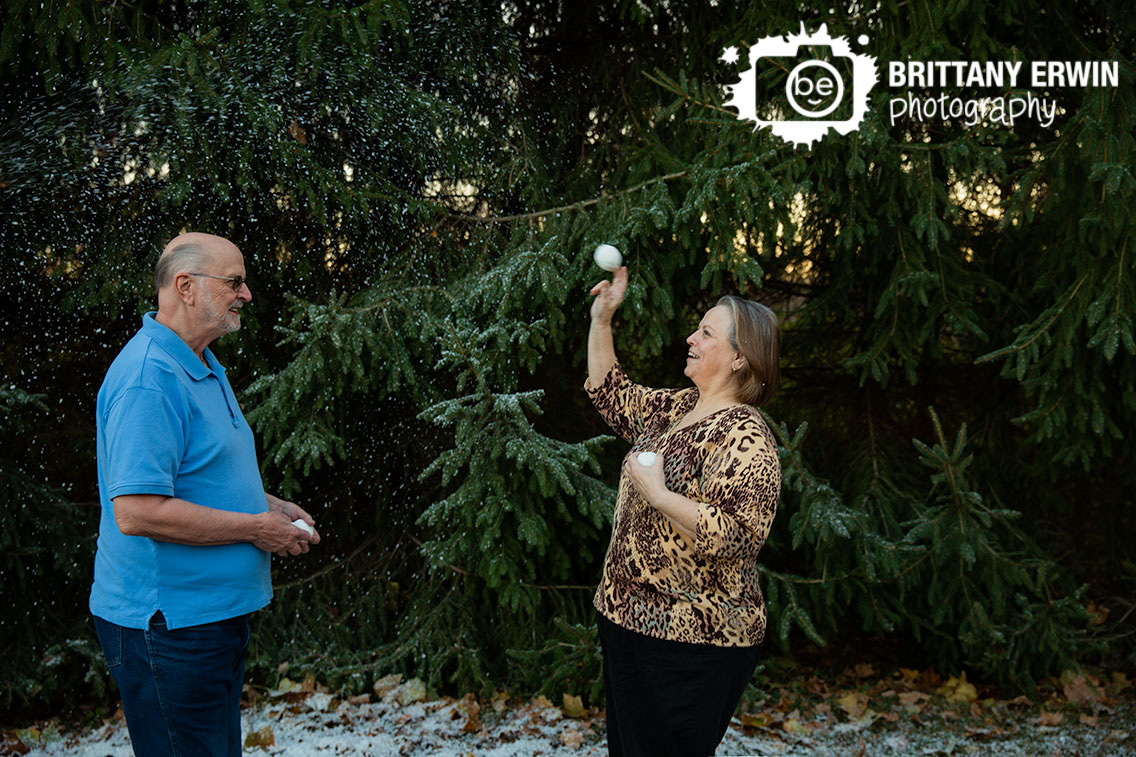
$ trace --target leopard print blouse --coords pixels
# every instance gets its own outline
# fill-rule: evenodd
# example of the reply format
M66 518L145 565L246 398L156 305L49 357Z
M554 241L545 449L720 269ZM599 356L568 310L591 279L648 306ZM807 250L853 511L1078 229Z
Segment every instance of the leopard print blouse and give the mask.
M742 405L726 408L682 429L671 427L696 405L698 389L651 389L632 383L617 362L597 388L585 382L585 389L612 430L632 444L629 456L652 450L663 456L667 488L701 504L693 543L681 535L664 515L646 503L626 473L621 474L610 542L594 604L597 610L617 625L653 638L726 647L759 645L764 639L767 613L758 583L758 553L767 538L779 501L781 474L776 444L767 424L754 407Z

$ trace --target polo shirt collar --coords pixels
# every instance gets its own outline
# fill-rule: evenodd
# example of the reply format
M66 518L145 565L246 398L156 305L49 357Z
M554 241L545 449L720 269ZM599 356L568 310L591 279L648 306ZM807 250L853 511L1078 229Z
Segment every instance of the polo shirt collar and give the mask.
M192 379L200 381L214 374L219 375L225 371L207 346L204 351L204 356L209 365L208 369L182 338L170 328L156 321L157 311L149 311L142 317L142 332L175 360Z

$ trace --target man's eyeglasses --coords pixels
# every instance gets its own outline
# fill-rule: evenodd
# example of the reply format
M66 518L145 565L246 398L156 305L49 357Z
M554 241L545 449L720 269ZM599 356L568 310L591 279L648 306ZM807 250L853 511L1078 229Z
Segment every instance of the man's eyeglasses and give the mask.
M247 279L241 276L229 277L212 275L201 273L190 273L190 275L210 278L222 280L229 282L234 292L238 292L243 284L247 284Z

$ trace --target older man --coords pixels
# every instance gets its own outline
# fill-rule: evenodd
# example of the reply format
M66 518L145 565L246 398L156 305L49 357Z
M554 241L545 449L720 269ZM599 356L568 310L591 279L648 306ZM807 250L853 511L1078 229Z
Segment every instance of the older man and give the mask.
M97 469L102 511L90 607L106 660L119 688L134 749L138 755L239 755L241 751L240 702L249 631L248 614L266 605L271 597L270 554L298 555L320 538L293 524L296 519L315 525L304 509L264 492L251 431L219 362L207 346L217 338L240 328L241 308L252 299L241 253L233 243L214 235L191 233L178 236L164 250L154 270L159 310L144 315L141 328L111 364L97 397Z

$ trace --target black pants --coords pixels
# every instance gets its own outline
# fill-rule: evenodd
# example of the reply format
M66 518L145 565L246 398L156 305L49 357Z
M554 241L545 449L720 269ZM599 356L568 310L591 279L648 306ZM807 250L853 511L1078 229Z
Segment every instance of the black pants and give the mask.
M597 613L597 623L602 646L609 754L615 757L706 757L714 754L756 666L759 647L719 647L655 639L621 628Z

